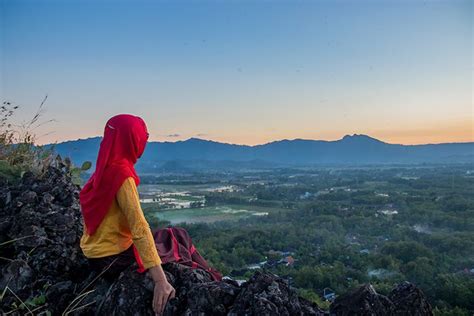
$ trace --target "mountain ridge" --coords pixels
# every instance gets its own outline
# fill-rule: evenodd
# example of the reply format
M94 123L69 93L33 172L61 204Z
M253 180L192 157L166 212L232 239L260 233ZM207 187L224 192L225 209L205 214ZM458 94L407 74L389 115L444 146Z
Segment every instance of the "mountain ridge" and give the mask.
M391 143L387 142L365 134L359 134L356 133L352 134L347 134L339 139L334 140L314 139L296 138L290 139L286 138L277 140L269 141L265 143L252 145L223 142L197 137L190 137L186 139L182 140L170 141L167 140L163 141L150 141L147 143L168 143L172 144L177 143L182 143L192 141L199 141L213 143L217 143L221 144L238 146L251 147L258 147L280 142L304 141L307 142L316 142L327 143L336 142L348 139L361 138L368 139L382 143L391 145L410 146L444 145L451 144L474 144L474 141L456 142L425 143L421 144L413 144ZM102 136L92 136L90 137L66 140L54 143L49 143L43 145L45 146L50 146L56 144L60 144L94 140L98 140L102 139Z
M174 142L148 142L145 152L137 165L138 170L152 172L157 170L168 161L182 161L192 169L205 169L214 168L213 164L224 161L235 162L233 168L239 168L240 164L256 160L265 161L269 168L278 167L318 165L355 165L388 164L452 163L474 163L474 142L412 145L390 144L364 134L353 134L334 141L298 139L285 139L258 145L242 145L225 143L193 137L188 139ZM95 162L97 153L100 145L101 137L89 138L63 142L54 145L55 150L64 157L70 157L76 165L86 161ZM207 162L208 166L203 168L203 162ZM197 161L201 162L194 166Z

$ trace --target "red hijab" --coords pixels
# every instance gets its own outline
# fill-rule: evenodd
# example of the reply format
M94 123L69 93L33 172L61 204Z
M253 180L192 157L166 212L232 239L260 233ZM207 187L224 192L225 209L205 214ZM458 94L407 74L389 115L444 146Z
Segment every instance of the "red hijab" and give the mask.
M140 180L134 168L137 159L141 157L145 148L148 137L147 127L144 121L139 117L127 114L121 114L113 117L107 121L104 131L104 136L101 142L95 171L83 188L80 193L80 199L81 209L88 235L93 235L104 218L112 203L117 192L125 180L129 177L133 177L138 187Z

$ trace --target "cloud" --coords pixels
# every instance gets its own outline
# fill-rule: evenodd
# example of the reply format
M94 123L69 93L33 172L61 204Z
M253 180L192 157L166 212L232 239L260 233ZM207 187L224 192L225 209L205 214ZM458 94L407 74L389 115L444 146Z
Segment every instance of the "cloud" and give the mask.
M174 134L170 134L164 135L167 137L174 138L182 136L181 135L176 133Z
M198 136L200 137L204 136L208 136L208 134L204 133L200 133L195 136Z

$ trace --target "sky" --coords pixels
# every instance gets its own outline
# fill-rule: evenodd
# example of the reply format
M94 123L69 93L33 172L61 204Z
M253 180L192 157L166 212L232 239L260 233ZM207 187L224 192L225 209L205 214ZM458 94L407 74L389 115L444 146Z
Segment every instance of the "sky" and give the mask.
M54 120L35 129L38 143L58 142L101 135L106 121L115 114L126 113L139 115L147 122L151 141L176 141L195 137L229 143L255 145L277 140L294 138L336 140L347 134L366 134L390 143L413 144L474 141L473 68L473 6L471 1L363 1L154 1L0 0L0 97L20 106L14 117L17 123L25 122L34 115L44 97L48 96L41 117L42 121Z

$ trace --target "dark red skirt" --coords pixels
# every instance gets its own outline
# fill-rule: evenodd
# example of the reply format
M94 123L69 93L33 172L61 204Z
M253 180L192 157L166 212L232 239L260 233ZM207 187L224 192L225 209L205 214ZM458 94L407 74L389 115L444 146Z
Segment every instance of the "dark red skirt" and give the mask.
M170 227L153 231L153 235L156 247L163 264L173 262L185 265L197 269L201 269L207 271L214 280L218 281L222 280L222 276L220 272L210 267L205 259L202 257L194 246L188 233L185 229L178 227ZM99 258L88 258L91 267L103 273L104 277L109 279L118 277L120 273L135 262L133 245L126 250L118 254Z

